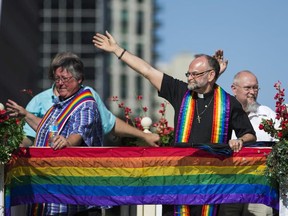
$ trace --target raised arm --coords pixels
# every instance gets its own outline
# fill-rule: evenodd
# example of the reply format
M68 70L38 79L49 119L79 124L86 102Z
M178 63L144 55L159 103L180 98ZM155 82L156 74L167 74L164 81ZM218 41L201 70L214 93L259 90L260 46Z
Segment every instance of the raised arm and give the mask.
M163 77L163 73L154 68L149 64L145 61L138 57L132 54L125 49L119 46L113 36L106 31L105 35L98 33L93 37L93 44L98 48L105 51L110 52L115 54L119 60L121 60L134 70L148 79L151 83L158 91L160 90Z

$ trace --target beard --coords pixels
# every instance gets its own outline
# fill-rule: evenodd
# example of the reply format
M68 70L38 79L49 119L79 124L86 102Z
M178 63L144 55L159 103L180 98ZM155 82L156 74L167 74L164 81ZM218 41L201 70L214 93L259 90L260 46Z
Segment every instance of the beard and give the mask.
M248 103L246 109L245 107L245 112L248 113L252 113L250 112L256 113L260 105L257 101L255 101L251 103Z
M189 84L188 82L187 88L190 90L195 90L200 89L200 87L197 82L190 82Z

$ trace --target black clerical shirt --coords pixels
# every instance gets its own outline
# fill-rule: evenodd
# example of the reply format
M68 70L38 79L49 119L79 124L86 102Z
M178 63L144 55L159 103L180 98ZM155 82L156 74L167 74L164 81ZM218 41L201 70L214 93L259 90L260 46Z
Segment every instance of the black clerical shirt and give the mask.
M211 143L211 138L213 117L213 113L214 91L208 93L203 95L197 95L195 106L197 105L198 112L197 114L196 106L195 109L191 134L189 138L189 143ZM183 98L187 90L187 83L173 78L165 73L164 75L161 88L159 92L159 96L165 98L173 107L175 111L174 122L174 129L176 129L180 109ZM249 120L247 115L244 111L241 105L236 98L230 95L230 118L228 127L229 127L228 137L231 139L232 130L235 130L236 137L240 137L248 133L255 134L254 130ZM200 119L196 117L199 115Z

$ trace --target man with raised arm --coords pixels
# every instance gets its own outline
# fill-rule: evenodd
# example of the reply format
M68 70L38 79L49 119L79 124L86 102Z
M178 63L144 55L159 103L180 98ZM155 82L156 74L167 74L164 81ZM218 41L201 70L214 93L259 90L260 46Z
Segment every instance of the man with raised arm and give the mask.
M160 71L153 67L145 61L129 52L125 49L118 45L113 36L106 31L106 35L98 33L93 37L93 42L96 47L105 51L113 53L120 60L124 62L130 67L150 81L150 82L157 90L160 96L166 99L173 107L175 111L174 121L175 135L175 143L224 143L228 144L234 152L238 152L242 147L244 142L252 142L256 141L255 133L246 113L245 113L237 99L226 92L222 88L215 83L219 75L220 66L216 58L204 54L198 55L191 62L186 73L187 83L176 79ZM202 206L191 206L184 211L188 211L193 215L202 215ZM236 132L237 139L231 139L232 130ZM214 211L217 212L217 206L213 205Z

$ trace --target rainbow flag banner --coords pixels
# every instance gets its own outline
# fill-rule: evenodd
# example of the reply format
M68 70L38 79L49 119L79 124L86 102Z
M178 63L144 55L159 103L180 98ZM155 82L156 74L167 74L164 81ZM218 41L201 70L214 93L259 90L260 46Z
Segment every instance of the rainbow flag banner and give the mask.
M199 149L164 147L158 148L146 147L103 147L99 148L95 147L86 148L82 147L67 148L55 151L49 147L22 148L13 155L11 163L6 166L5 175L5 207L7 215L9 215L10 207L15 205L33 203L58 203L113 206L117 205L138 204L186 204L191 205L231 203L263 203L278 210L278 189L270 184L264 174L266 159L271 149L267 148L245 148L231 157L219 156Z

